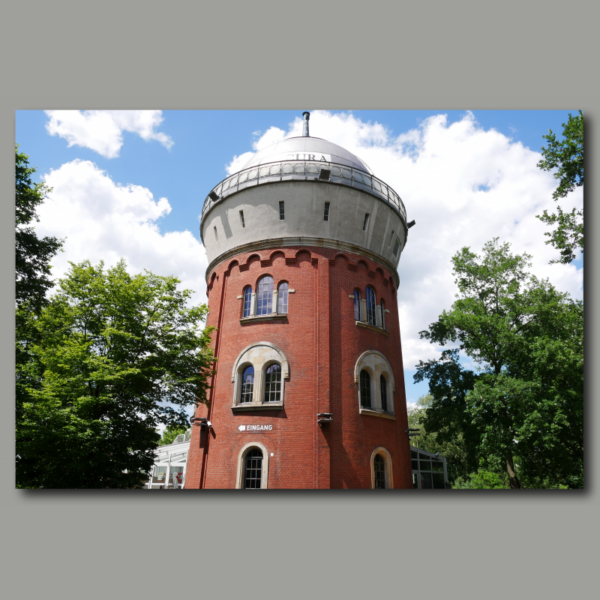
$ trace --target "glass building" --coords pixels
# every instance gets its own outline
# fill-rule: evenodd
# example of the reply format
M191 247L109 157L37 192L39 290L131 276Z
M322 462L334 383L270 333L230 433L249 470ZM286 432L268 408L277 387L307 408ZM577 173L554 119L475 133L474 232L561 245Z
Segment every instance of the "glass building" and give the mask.
M144 488L147 489L183 489L185 479L187 463L191 434L191 427L183 434L178 435L171 445L161 446L157 449L155 461L148 481Z
M413 486L416 489L446 489L448 482L446 458L437 454L425 451L419 448L410 446L411 453Z

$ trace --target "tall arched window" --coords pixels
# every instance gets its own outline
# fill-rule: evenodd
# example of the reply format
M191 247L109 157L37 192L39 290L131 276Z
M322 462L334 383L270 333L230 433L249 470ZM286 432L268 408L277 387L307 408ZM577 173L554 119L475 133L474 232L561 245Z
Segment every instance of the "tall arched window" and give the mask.
M244 472L244 489L260 489L262 486L262 471L263 453L261 449L257 448L253 448L247 452L245 459Z
M242 377L242 384L241 391L240 404L252 402L253 397L254 375L254 366L248 366L244 371Z
M381 407L384 412L388 412L387 393L387 383L385 378L382 374L380 377L381 399Z
M375 306L376 308L376 298L375 293L372 287L368 286L366 289L366 302L367 322L371 325L376 325Z
M261 278L258 283L257 315L266 315L272 313L273 289L273 278L267 275Z
M287 282L282 282L278 288L278 308L277 312L280 314L286 314L288 311L288 294L289 286Z
M243 317L249 317L251 313L251 305L252 289L249 285L244 289L243 300L244 301L243 308Z
M374 485L375 489L387 489L386 480L386 475L385 460L381 454L377 454L374 458Z
M359 290L354 290L354 313L355 321L360 321L360 311L361 299L361 295Z
M385 306L383 298L380 303L381 311L381 318L382 328L385 329L386 329L385 318Z
M361 406L364 408L371 408L371 400L370 377L369 373L365 370L362 370L360 374L360 396Z
M264 403L275 402L279 402L281 399L281 366L278 364L272 364L266 369L265 376L264 399Z

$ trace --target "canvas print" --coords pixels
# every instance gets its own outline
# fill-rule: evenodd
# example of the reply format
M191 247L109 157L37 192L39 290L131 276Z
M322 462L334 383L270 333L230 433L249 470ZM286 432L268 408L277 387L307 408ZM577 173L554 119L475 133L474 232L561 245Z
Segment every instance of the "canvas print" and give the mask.
M351 111L347 110L265 111L71 110L16 111L16 487L25 489L234 490L304 489L439 490L474 489L583 489L583 113L575 109L548 111Z

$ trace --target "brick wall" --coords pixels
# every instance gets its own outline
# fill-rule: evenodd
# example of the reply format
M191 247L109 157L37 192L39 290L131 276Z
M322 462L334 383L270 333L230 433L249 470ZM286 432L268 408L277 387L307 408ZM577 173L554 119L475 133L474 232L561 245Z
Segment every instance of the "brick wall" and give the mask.
M409 441L405 432L407 419L396 290L391 274L375 263L356 255L339 253L330 248L286 248L237 255L236 259L218 265L210 277L208 292L210 311L207 324L219 328L213 335L213 344L218 357L217 372L210 395L211 407L199 407L196 417L208 416L214 428L201 436L201 427L193 427L186 478L186 488L235 488L240 449L253 440L263 443L269 453L268 488L371 488L370 454L377 447L384 446L392 457L394 488L412 488ZM239 353L253 342L266 341L279 347L288 357L290 373L285 383L284 409L235 413L231 410L235 385L231 380L232 369ZM365 350L379 350L391 364L396 385L394 396L396 421L359 414L358 385L354 381L354 370L357 359ZM256 289L257 279L267 274L273 277L275 286L285 280L296 293L290 293L287 319L240 324L243 300L238 299L247 284ZM375 289L378 303L383 297L387 309L386 326L389 336L355 325L353 291L358 287L364 299L367 284ZM240 433L239 424L273 424L273 431L257 433ZM334 421L319 428L316 417L319 412L332 412Z

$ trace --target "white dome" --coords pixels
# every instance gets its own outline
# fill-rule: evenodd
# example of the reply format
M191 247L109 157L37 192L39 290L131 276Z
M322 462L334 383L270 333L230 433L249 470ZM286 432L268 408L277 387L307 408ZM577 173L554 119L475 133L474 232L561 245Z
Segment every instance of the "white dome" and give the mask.
M366 163L345 149L331 142L319 138L303 136L285 139L257 152L243 168L245 169L260 164L290 160L310 160L330 162L346 165L373 174L371 170Z

